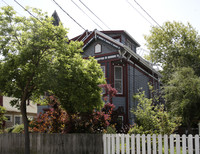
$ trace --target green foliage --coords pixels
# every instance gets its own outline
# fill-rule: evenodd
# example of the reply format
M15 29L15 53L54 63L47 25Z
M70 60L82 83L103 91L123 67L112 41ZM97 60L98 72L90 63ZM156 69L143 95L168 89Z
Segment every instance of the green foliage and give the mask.
M3 122L7 120L7 119L4 114L5 114L6 110L4 107L0 106L0 129L4 128L3 127Z
M109 125L107 128L105 133L108 134L116 134L116 129L114 125Z
M33 13L35 17L18 17L12 7L8 6L9 7L2 7L0 14L0 56L2 57L0 60L0 88L3 95L15 97L19 100L12 103L12 105L20 107L24 124L25 140L25 153L30 153L28 126L28 120L26 112L26 101L30 99L33 96L37 98L44 94L46 92L52 92L59 98L62 105L69 113L78 112L91 112L94 108L98 108L102 105L101 96L101 89L97 86L103 82L103 73L97 61L92 58L88 60L82 58L80 53L82 52L82 43L78 42L69 42L67 36L67 31L61 23L57 26L53 26L53 18L48 17L47 13L43 13L41 10L28 8Z
M193 122L197 123L200 118L200 110L199 105L200 107L200 79L199 77L195 75L195 73L193 69L189 67L185 68L181 68L177 71L173 73L171 80L169 81L167 86L164 87L166 95L165 94L167 106L172 114L175 116L180 116L185 124L190 127Z
M12 126L13 127L6 128L5 132L10 133L22 133L24 130L24 125L23 124L17 125L19 124Z
M101 89L98 85L104 83L104 79L102 70L101 70L100 66L94 58L85 59L84 60L80 54L75 54L74 57L68 58L70 57L63 53L60 54L55 61L54 77L52 82L55 86L51 87L53 93L58 97L62 107L69 113L72 114L79 112L80 113L91 113L95 109L99 110L103 105L103 102L101 96ZM72 42L73 45L76 42Z
M179 120L177 119L175 120L174 118L170 117L170 116L167 111L164 110L164 106L162 105L153 105L153 100L152 98L150 99L145 96L145 92L143 91L144 92L140 92L133 97L138 100L139 103L138 104L136 109L131 111L135 114L136 118L136 123L129 131L130 134L134 133L135 134L171 134L175 129L178 125L177 121Z
M147 41L146 45L150 51L150 56L152 61L156 63L161 63L163 70L162 72L163 76L163 81L167 81L170 79L171 75L177 68L182 67L188 67L188 66L192 67L197 74L200 75L199 67L200 65L200 40L199 36L198 31L193 28L189 23L185 25L183 23L177 22L173 21L175 22L165 22L162 27L163 28L157 27L152 27L151 32L150 30L150 35L146 36L145 35L146 42Z
M15 125L14 130L13 128L12 133L22 133L24 130L24 125L22 124L20 125Z

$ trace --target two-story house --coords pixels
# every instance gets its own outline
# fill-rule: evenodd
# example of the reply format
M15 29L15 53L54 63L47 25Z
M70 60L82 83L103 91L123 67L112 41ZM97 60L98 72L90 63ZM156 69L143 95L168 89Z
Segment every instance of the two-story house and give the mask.
M142 88L145 92L148 98L150 94L148 83L151 83L156 89L159 88L159 84L160 84L159 80L161 76L159 72L154 69L151 64L146 61L140 56L136 52L136 48L140 46L138 42L124 30L108 31L101 31L95 30L93 31L86 31L82 34L70 40L73 41L83 41L84 44L83 49L83 58L86 58L90 56L94 56L97 61L101 64L102 69L105 74L105 77L108 84L111 84L112 87L116 88L118 92L116 96L112 99L112 103L116 106L116 109L120 108L122 111L121 118L125 124L133 124L134 120L134 115L130 111L132 108L137 106L137 101L133 99L133 95L137 93L138 89Z

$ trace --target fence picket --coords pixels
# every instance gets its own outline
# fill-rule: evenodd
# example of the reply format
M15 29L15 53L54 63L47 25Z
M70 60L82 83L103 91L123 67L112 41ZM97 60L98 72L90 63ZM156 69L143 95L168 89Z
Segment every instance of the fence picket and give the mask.
M152 137L153 139L153 154L157 154L156 145L156 135L154 133Z
M103 142L104 150L104 154L107 154L107 149L106 144L107 146L106 139L106 133L105 135L104 133L103 138L104 144Z
M149 133L147 136L147 154L151 154L151 135Z
M199 135L195 135L195 154L199 154Z
M168 154L168 135L164 135L164 154Z
M182 154L186 154L187 153L186 150L186 135L182 135Z
M124 154L124 134L122 134L121 137L121 154Z
M170 154L174 154L174 136L172 135L170 135Z
M128 133L126 136L125 134L126 142L126 154L130 154L130 138Z
M146 145L145 140L146 142L145 135L143 133L142 138L142 154L146 154Z
M162 135L160 133L158 136L158 153L161 154L162 154Z
M112 134L112 154L115 154L115 136L116 135Z
M119 154L120 154L120 141L119 136L120 138L119 134L116 134L116 153Z
M176 152L177 154L180 153L180 135L176 135Z
M193 154L193 146L192 135L190 135L192 134L188 135L188 152L189 154Z
M131 154L135 154L135 135L133 133L131 136Z
M137 154L140 154L140 134L137 134L136 137L136 141L137 143L136 142L137 146Z
M107 142L108 149L108 154L110 154L111 151L109 150L111 149L110 146L110 134L107 135L107 139L108 143Z

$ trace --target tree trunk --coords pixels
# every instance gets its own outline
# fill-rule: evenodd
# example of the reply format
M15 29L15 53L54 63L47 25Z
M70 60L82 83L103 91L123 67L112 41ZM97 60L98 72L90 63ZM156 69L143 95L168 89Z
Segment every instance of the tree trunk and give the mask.
M26 100L24 100L26 99L22 100L21 105L21 112L24 125L24 133L25 137L24 135L25 139L25 154L30 154L30 141L28 127L29 123L28 125L28 121L26 109Z

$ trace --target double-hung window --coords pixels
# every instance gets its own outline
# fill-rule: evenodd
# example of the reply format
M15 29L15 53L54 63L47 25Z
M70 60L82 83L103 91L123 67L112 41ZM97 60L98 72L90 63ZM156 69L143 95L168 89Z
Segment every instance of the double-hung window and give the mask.
M123 70L122 66L114 66L114 86L117 91L117 94L122 94L123 92Z

